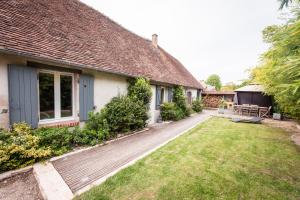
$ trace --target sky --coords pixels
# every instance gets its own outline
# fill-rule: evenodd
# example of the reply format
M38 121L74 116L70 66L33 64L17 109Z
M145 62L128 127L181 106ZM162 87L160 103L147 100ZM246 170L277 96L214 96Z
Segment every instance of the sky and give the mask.
M206 80L209 75L214 74L218 74L224 84L232 81L238 83L239 81L248 77L247 69L253 67L259 63L260 54L267 50L268 45L263 42L262 37L262 31L266 26L283 23L283 19L280 19L279 4L277 0L128 0L124 1L118 0L82 0L83 2L99 11L127 29L145 38L151 39L153 33L158 34L158 44L176 58L199 80Z

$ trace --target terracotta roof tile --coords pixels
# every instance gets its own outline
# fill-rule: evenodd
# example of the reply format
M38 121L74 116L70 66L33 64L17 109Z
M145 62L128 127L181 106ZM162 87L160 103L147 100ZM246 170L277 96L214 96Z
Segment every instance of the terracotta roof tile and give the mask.
M7 1L2 1L0 5L0 45L7 51L24 54L31 56L49 60L63 62L88 68L131 76L143 76L149 78L154 81L187 86L197 88L201 88L200 84L180 62L159 47L157 48L152 45L151 41L143 38L129 31L102 14L79 1L75 0L11 0Z

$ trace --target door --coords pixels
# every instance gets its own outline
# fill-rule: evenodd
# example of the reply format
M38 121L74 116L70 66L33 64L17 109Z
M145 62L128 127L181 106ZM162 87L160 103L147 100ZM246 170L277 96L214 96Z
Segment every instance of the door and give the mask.
M8 65L8 76L9 98L9 117L11 125L15 123L21 122L25 122L35 129L38 125L38 106L37 83L37 72L36 68L29 67L21 65Z
M80 112L79 117L80 115L80 121L84 121L88 120L88 113L94 110L94 77L90 75L88 75L82 74L81 76L80 74L80 78L79 85L80 83L79 90L79 96L80 108Z

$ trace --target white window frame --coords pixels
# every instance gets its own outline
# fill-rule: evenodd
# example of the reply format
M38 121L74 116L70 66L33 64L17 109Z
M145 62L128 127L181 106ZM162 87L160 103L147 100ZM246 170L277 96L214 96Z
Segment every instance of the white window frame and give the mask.
M39 85L39 80L38 83L38 110L39 124L47 124L51 123L68 121L75 120L75 78L73 73L56 71L50 70L38 70L38 76L40 72L41 73L53 74L54 76L54 116L56 116L52 119L45 119L41 120L40 117L40 104ZM70 76L72 77L72 116L66 117L61 117L61 106L60 81L60 77L61 75Z

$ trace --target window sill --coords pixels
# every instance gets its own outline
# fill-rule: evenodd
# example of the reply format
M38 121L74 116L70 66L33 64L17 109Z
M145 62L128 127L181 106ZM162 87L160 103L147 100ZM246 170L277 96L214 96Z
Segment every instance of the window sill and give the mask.
M58 119L44 121L40 121L39 123L39 127L70 127L79 125L79 120L74 120L76 119L72 117L70 118L61 119L57 120Z

